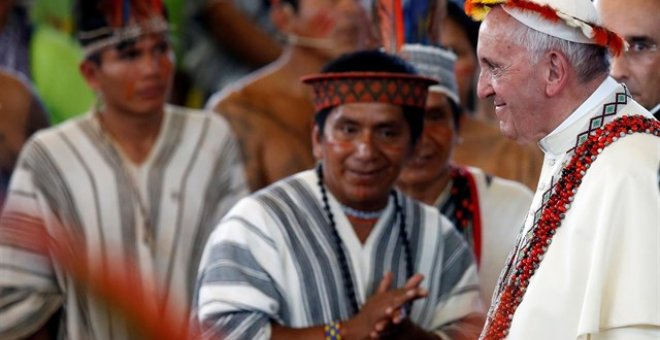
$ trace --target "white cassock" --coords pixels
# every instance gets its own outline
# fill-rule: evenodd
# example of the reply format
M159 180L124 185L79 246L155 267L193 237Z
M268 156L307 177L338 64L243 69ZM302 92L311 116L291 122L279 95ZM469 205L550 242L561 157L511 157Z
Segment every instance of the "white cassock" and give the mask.
M537 271L532 277L522 301L514 315L508 339L627 339L660 339L660 196L658 182L660 163L660 138L645 133L637 133L626 136L606 147L588 170L562 223ZM525 236L534 224L536 214L541 211L544 196L560 176L560 171L572 155L571 151L587 133L623 115L642 115L650 118L649 112L631 99L623 86L608 78L590 97L557 128L538 143L546 155L538 187L520 241L523 245L527 240Z

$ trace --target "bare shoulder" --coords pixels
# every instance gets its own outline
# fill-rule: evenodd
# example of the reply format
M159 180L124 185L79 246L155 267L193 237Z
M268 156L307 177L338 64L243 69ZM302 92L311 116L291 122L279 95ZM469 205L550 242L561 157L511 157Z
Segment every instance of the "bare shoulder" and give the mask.
M3 91L0 91L0 109L5 109L2 116L6 119L8 114L18 114L27 115L31 98L33 94L30 87L27 82L19 78L18 76L0 69L0 87Z

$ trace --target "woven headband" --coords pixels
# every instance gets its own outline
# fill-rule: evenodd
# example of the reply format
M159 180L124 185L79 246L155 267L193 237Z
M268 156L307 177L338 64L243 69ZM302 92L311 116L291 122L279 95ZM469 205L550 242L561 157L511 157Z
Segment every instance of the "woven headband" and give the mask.
M95 54L108 47L113 46L125 41L134 39L147 34L151 34L164 33L169 31L169 26L166 20L161 17L155 17L142 23L119 28L105 27L93 31L79 32L79 38L84 39L99 39L83 47L83 57L87 58ZM105 36L105 38L99 38Z
M343 72L341 73L325 73L307 76L300 78L303 82L312 86L314 93L314 106L316 111L351 103L368 103L373 102L420 108L425 108L428 90L429 86L436 84L437 80L412 74L380 72Z

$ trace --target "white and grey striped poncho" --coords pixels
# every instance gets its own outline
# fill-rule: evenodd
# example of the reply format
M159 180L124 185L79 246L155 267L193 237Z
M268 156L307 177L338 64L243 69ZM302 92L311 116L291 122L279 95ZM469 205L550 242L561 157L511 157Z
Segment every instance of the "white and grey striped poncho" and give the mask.
M203 255L195 300L198 320L209 333L221 333L229 339L260 339L269 337L271 321L290 327L299 328L325 324L333 320L349 318L350 305L342 280L342 275L314 171L306 171L274 184L240 201L226 216L210 237ZM426 276L422 286L429 290L429 298L414 303L411 313L412 320L427 330L438 330L468 314L482 311L476 268L473 255L460 234L456 232L450 222L434 209L399 194L406 218L406 226L413 250L414 270ZM401 287L406 280L405 255L399 234L396 210L392 199L365 244L361 244L334 197L329 194L329 204L334 215L360 306L371 295L386 272L395 272L394 286Z
M0 226L0 339L18 338L35 331L57 309L63 306L62 337L69 339L130 339L135 337L120 317L98 302L47 257L36 254L25 241L31 238L30 228L45 228L49 233L64 226L84 241L84 249L78 250L93 258L100 258L102 264L89 270L103 270L107 261L130 261L136 264L143 280L160 286L168 305L176 305L185 310L190 306L203 246L216 223L247 191L237 145L226 122L218 117L168 106L156 144L146 161L141 166L127 166L125 159L109 139L104 137L97 120L91 114L39 133L24 149L14 174ZM134 172L134 180L154 226L155 243L154 254L145 243L140 230L144 222L135 191L131 189L129 170Z

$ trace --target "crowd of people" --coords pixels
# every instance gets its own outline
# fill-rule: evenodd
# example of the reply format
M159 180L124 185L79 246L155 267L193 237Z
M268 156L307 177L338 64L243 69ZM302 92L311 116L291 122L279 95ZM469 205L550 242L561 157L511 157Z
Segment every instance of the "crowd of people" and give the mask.
M660 338L660 62L657 0L337 0L234 1L230 0L104 0L62 1L59 6L8 0L0 4L0 339L508 339L643 340Z

